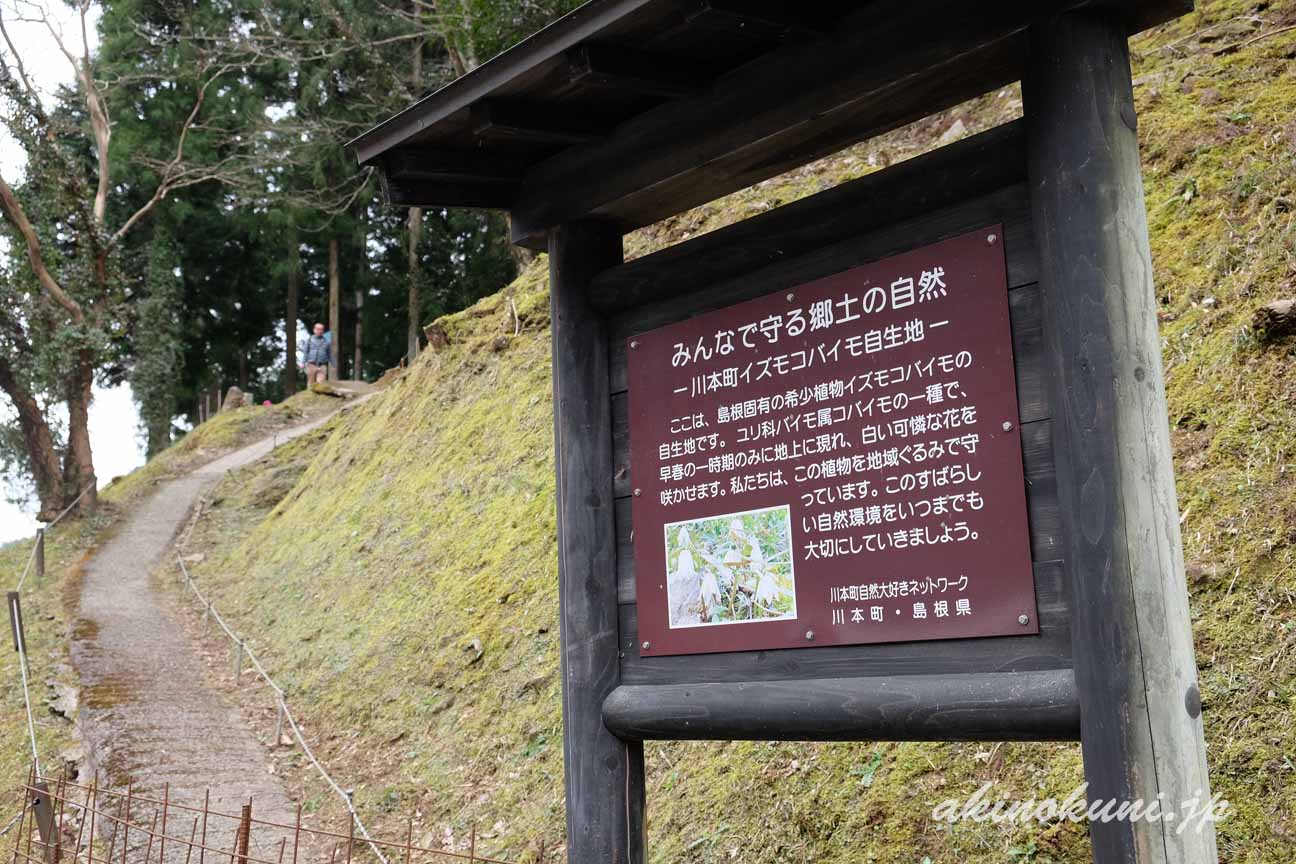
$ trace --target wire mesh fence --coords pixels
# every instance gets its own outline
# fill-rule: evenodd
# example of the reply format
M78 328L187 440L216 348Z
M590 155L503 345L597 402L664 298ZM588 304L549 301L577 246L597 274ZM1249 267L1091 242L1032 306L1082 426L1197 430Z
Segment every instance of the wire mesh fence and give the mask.
M401 864L445 864L452 861L473 864L508 864L500 859L478 853L476 830L471 830L466 849L431 848L414 843L414 819L410 819L403 839L361 838L355 834L356 821L349 818L346 832L304 826L301 804L292 823L258 818L251 799L236 814L213 808L209 791L202 802L173 801L166 786L161 794L146 795L129 786L125 791L40 776L33 767L24 788L24 806L10 826L8 864L260 864L374 864L380 856ZM546 862L546 851L541 841L538 861Z

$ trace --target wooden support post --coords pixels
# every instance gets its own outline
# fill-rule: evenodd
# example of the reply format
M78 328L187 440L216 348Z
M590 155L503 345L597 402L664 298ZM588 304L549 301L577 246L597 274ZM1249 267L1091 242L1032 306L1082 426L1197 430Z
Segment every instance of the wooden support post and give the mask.
M276 703L276 719L272 747L276 748L281 745L285 715L285 710L284 701L282 696L277 696Z
M571 223L552 230L549 235L559 561L559 581L568 857L571 864L641 864L644 860L644 786L642 744L622 741L607 730L602 719L602 702L619 683L618 630L613 489L612 425L608 370L608 339L604 321L591 307L588 288L596 273L623 262L621 235L613 228L594 223Z
M241 679L243 655L243 645L241 641L234 638L232 648L232 662L234 682L237 685L241 684Z
M35 578L38 585L43 583L45 572L45 529L40 527L37 532L34 567L35 567Z
M1041 263L1045 331L1057 409L1052 427L1070 584L1075 675L1080 701L1084 762L1090 800L1156 802L1174 814L1174 821L1130 820L1093 821L1090 825L1094 862L1168 862L1194 864L1217 861L1213 824L1180 828L1188 801L1207 808L1210 795L1180 535L1125 27L1113 12L1073 12L1040 24L1031 32L1030 59L1024 85L1031 198Z

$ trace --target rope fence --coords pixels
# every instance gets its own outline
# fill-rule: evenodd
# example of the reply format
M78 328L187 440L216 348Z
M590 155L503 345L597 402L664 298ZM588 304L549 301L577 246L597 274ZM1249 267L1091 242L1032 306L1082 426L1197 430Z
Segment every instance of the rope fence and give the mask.
M64 508L53 520L37 531L25 564L14 590L8 593L7 601L14 645L19 657L20 673L32 759L35 770L39 773L39 754L35 731L35 724L29 685L29 669L25 636L22 624L20 595L35 562L38 580L43 577L44 563L44 541L47 532L58 525L84 498L95 484L88 484L69 505Z
M93 488L93 484L88 484L80 493L77 498L55 517L55 519L37 531L37 535L33 540L31 551L14 592L21 592L32 566L42 546L45 533L57 526L83 499L88 492Z
M292 736L312 766L345 806L356 829L382 864L390 864L369 833L354 805L351 795L339 785L319 760L309 745L288 704L285 690L271 677L255 654L248 648L246 640L239 637L220 614L214 604L202 593L185 564L182 553L205 505L205 501L199 504L189 524L176 544L176 559L179 579L185 583L203 608L204 625L213 620L230 641L233 658L233 672L236 683L242 679L242 660L246 659L256 674L273 691L277 713L274 739L276 747L281 739L285 722L291 730Z

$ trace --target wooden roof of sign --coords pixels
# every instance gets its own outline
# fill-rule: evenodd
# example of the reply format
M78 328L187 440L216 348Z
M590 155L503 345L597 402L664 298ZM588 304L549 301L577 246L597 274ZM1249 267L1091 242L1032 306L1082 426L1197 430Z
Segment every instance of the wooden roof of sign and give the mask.
M388 200L396 205L480 207L510 211L514 243L543 249L548 228L576 219L599 219L629 232L1019 79L1027 56L1026 31L1032 21L1099 0L1002 0L980 4L957 0L593 0L350 142L361 163L378 166ZM1191 10L1191 0L1108 0L1103 5L1125 7L1131 34Z

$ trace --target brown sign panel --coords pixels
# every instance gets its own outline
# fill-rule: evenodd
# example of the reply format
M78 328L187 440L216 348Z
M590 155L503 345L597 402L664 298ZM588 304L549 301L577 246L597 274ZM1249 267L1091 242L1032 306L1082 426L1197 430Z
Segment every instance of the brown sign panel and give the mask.
M634 548L641 653L646 656L1038 633L1001 226L991 227L635 336L628 345Z

